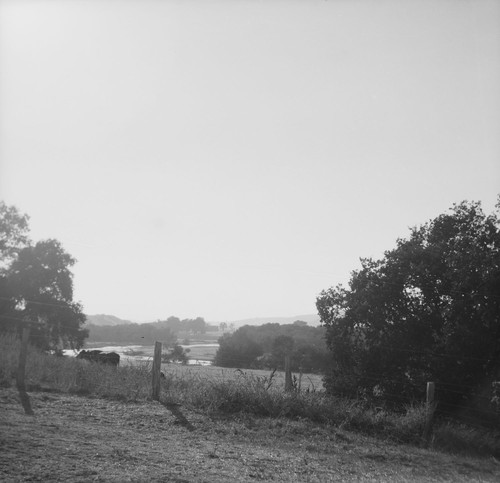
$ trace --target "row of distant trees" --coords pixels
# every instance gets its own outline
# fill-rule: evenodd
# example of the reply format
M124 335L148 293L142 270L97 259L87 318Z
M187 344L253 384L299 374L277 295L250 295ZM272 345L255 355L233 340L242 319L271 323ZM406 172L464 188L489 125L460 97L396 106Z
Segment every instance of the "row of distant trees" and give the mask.
M182 320L175 316L171 316L165 320L158 320L155 324L161 327L167 328L178 334L180 333L189 334L187 333L196 334L204 334L207 332L212 332L217 331L217 326L208 324L203 317L198 317L194 319L187 318Z
M151 345L156 341L162 341L166 346L170 346L176 342L179 336L187 337L191 334L193 335L204 334L208 331L217 330L217 327L206 323L204 319L200 317L193 319L182 319L172 316L165 320L156 322L139 324L133 323L114 326L105 326L89 325L89 342L110 342L122 344Z
M249 368L283 369L286 355L290 356L292 369L297 371L302 370L306 372L322 372L327 369L330 357L325 341L325 329L321 327L311 327L301 320L292 324L282 325L275 323L270 323L259 326L244 326L231 333L224 334L219 340L219 347L216 354L214 363L219 366L226 367Z

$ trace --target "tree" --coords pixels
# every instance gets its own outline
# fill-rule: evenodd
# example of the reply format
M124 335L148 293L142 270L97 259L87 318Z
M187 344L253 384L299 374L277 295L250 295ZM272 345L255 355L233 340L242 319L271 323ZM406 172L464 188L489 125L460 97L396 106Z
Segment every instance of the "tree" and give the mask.
M263 354L262 347L255 341L251 335L250 330L246 330L248 327L243 327L233 334L225 334L218 339L219 347L216 353L214 361L214 365L224 367L246 368L251 367L257 358Z
M176 333L177 333L183 329L183 325L181 321L178 317L172 316L168 317L165 321L157 321L157 324L169 329Z
M3 265L0 275L0 331L19 331L25 323L30 323L31 331L31 343L46 350L53 349L61 349L65 347L80 348L89 332L82 327L86 320L81 305L73 301L73 276L70 269L76 261L62 247L58 240L47 240L31 245L27 237L28 228L26 215L20 215L15 208L0 204L0 247Z
M361 390L366 395L377 394L399 403L423 396L426 381L440 382L440 399L443 403L456 406L473 397L500 375L500 238L499 201L496 212L486 217L479 203L463 202L453 207L450 213L443 214L420 227L412 229L409 239L398 239L396 248L386 252L382 260L362 259L362 269L353 272L348 289L338 286L321 292L317 300L318 313L327 330L327 342L333 357L333 364L325 382L328 392L353 395Z
M195 334L205 334L206 330L206 324L205 320L201 317L197 317L196 319L188 319L184 321L185 325L186 325L186 329L191 331Z
M226 333L219 340L219 346L214 363L225 367L283 369L284 365L285 354L290 355L292 370L302 370L306 372L323 372L329 367L330 355L325 342L325 328L305 326L294 324L281 325L277 323L269 323L259 326L242 326L233 333Z

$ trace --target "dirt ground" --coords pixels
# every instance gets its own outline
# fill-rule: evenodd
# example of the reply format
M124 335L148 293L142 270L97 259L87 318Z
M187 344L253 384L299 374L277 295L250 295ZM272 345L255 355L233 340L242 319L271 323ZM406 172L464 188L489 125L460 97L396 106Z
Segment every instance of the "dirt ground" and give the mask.
M96 481L133 482L241 482L254 481L299 482L358 481L464 481L500 481L500 463L492 458L475 459L429 451L409 446L396 445L333 428L316 425L307 422L245 417L214 418L176 406L166 407L157 402L129 403L64 394L37 392L30 395L35 416L25 416L16 389L0 389L0 481L87 482Z

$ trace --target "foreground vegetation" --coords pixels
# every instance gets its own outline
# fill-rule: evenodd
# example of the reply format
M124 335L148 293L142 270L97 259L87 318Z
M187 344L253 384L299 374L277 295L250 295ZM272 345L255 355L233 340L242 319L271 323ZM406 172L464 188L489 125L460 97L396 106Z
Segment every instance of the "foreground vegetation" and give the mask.
M246 416L308 421L374 436L400 443L420 445L425 422L426 411L422 404L409 406L400 412L393 412L380 407L372 407L362 401L330 397L320 390L285 393L274 375L260 376L239 370L232 371L232 377L213 378L201 368L193 370L173 365L165 367L166 377L163 381L161 400L166 405L181 405L185 408L198 410L210 416L232 415L236 417ZM150 365L146 363L115 368L89 363L71 358L51 356L30 346L26 370L28 391L52 391L107 398L123 401L146 401L150 399L151 384ZM431 447L474 454L500 456L499 434L484 429L468 427L445 421L440 421L435 424ZM1 336L0 341L0 385L6 387L11 386L15 377L19 352L19 341L13 336Z
M227 418L224 414L208 416L204 411L146 401L127 403L108 398L82 397L73 394L37 392L30 395L36 417L24 416L15 388L2 388L0 392L0 442L2 449L0 460L0 481L87 482L91 481L142 482L242 483L258 481L289 483L340 481L399 483L411 482L496 483L500 480L500 467L494 458L476 458L399 444L344 430L334 426L286 418L260 418L244 412Z

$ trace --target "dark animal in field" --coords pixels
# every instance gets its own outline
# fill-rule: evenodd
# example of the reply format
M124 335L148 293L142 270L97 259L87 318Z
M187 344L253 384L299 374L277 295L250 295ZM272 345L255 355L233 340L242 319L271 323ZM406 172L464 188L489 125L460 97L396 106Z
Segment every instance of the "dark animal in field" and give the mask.
M82 350L76 357L76 358L98 363L106 364L111 365L115 367L119 365L120 358L119 354L114 352L108 353L103 352L99 350Z

